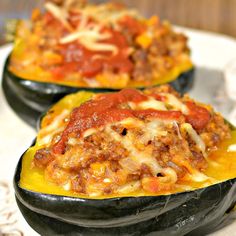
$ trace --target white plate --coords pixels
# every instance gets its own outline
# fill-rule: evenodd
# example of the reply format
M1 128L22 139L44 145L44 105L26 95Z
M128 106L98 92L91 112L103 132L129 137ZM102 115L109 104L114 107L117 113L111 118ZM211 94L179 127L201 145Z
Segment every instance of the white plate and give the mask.
M177 27L178 30L183 31L189 36L193 60L196 66L205 68L198 71L197 80L193 89L190 93L193 97L204 102L213 102L217 109L221 111L228 117L228 110L224 103L224 96L220 102L224 104L221 106L216 102L219 100L211 98L217 96L217 88L219 93L223 91L224 83L222 73L221 73L227 63L236 57L236 41L229 37L225 36ZM11 192L8 197L8 199L12 199L7 207L9 211L15 212L11 219L7 220L2 216L1 208L5 206L4 199L2 199L4 192L0 185L0 226L3 221L12 221L17 220L17 222L8 227L0 227L0 234L6 232L12 232L16 228L24 232L24 235L30 236L39 235L33 231L24 220L17 208L14 201L14 197L12 189L12 180L15 167L19 158L24 151L31 143L36 133L33 129L17 117L7 104L3 95L2 89L0 92L0 183L5 182L10 186ZM216 236L235 235L236 229L236 220L234 223L217 232L211 234ZM4 62L11 49L10 45L6 46L0 48L0 72L2 73ZM222 91L218 90L222 87ZM209 68L211 70L209 74Z

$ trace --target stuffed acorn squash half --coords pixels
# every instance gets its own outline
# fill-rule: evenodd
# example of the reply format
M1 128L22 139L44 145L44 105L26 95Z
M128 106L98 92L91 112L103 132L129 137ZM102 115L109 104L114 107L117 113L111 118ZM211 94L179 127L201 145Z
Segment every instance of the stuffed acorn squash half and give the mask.
M175 32L167 22L161 22L157 15L147 19L132 9L128 9L117 4L108 3L96 5L84 4L77 0L69 0L57 5L49 0L45 4L45 11L34 10L31 20L18 22L13 50L6 63L4 74L4 90L11 106L19 113L13 101L18 100L24 105L25 110L30 109L35 116L49 108L57 100L65 95L82 89L97 92L116 90L128 87L143 88L170 82L179 92L184 92L191 87L193 78L193 66L191 60L186 36L180 33ZM26 111L19 114L24 113L24 118L29 122L33 116ZM9 96L9 89L14 96Z
M188 233L202 235L211 231L224 224L228 213L234 207L236 200L236 156L235 152L236 140L236 133L233 128L224 121L220 114L214 112L210 106L199 103L191 99L186 95L182 97L168 85L142 91L134 89L125 89L115 93L96 94L89 92L80 92L66 96L49 110L41 121L41 126L35 142L22 156L17 166L14 181L17 202L22 213L30 225L38 232L43 235L183 235Z

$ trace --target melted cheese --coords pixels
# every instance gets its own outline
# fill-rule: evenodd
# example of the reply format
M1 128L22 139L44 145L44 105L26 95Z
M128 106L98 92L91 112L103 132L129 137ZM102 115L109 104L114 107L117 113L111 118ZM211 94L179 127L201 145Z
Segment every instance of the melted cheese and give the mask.
M182 135L181 135L178 123L175 121L173 121L173 126L176 128L179 139L182 139Z
M139 16L137 12L133 10L121 9L114 8L114 5L110 4L93 5L89 5L83 8L75 9L81 16L81 21L77 29L73 29L73 27L69 25L68 18L69 16L67 7L60 7L50 2L45 3L45 8L68 29L70 33L58 41L62 44L66 44L78 40L85 47L90 50L95 51L111 51L114 55L118 53L118 49L114 44L103 43L99 41L109 39L111 35L106 32L101 32L102 26L107 25L111 25L115 28L118 28L117 21L126 15L129 15L137 18ZM89 23L88 19L95 19L95 22Z
M127 128L138 127L142 127L144 123L143 122L139 120L135 120L135 123L133 118L128 118L123 120L122 120L118 123L122 125L123 125Z
M165 125L174 125L175 121L163 120L154 119L149 122L144 123L142 121L131 118L127 118L117 123L123 125L124 127L128 129L131 128L139 128L145 131L141 138L140 139L141 142L145 144L149 141L155 140L153 139L156 137L165 136L168 134L166 130L165 129Z
M229 146L227 150L227 152L236 152L236 144L233 144Z
M135 103L129 102L129 106L130 105L132 109L139 110L137 109L143 110L148 109L163 110L167 110L167 109L164 102L158 101L154 99L150 98L149 100L143 102L137 103Z
M58 133L63 130L64 127L61 125L63 120L66 118L69 113L69 111L67 110L63 110L59 115L55 117L53 121L48 125L41 129L38 135L38 144L41 146L45 145L49 145L53 137L56 133Z
M205 150L206 148L205 144L201 138L193 128L191 124L187 123L185 123L181 125L181 129L185 130L196 144L199 149L206 158L206 154Z
M166 136L168 134L167 131L164 130L164 125L163 127L164 122L159 120L156 120L156 119L152 121L145 124L145 128L143 125L143 128L146 132L144 134L141 138L141 142L145 143L145 144L149 142L149 141L153 141L155 137Z
M71 184L72 183L68 182L67 183L63 185L63 189L67 191L71 190Z
M128 118L121 121L110 124L106 124L105 126L98 128L91 128L84 131L82 139L99 131L103 131L109 134L110 138L120 143L120 145L128 151L128 156L120 160L119 163L123 170L129 173L135 173L136 170L139 170L142 164L148 166L153 176L155 176L159 173L164 173L162 180L171 180L174 184L178 178L174 168L169 167L164 169L158 162L153 153L153 145L147 145L148 141L156 139L154 138L169 135L165 128L176 128L179 139L182 139L181 132L187 132L198 148L206 158L206 146L202 139L194 129L191 124L187 123L181 124L180 129L178 123L173 120L160 120L154 117L145 121L134 118ZM40 146L50 143L51 140L55 133L59 131L61 126L61 122L68 114L68 110L64 110L61 114L54 119L50 124L41 130L41 137L43 133L44 135L38 142ZM163 110L168 110L168 106L164 102L158 101L150 97L149 100L138 103L129 102L128 105L135 110L141 109L142 110L148 109ZM197 170L193 169L190 163L191 169L187 175L187 181L192 181L197 183L205 184L214 183L215 180ZM168 97L168 103L175 109L187 114L188 110L184 104L177 98L169 94L165 94L165 97ZM140 181L129 183L118 188L117 192L122 194L123 193L137 191L140 187ZM122 136L110 127L114 125L121 125L128 129L127 134ZM73 138L70 138L67 144L74 145L84 141ZM136 133L129 130L129 129L139 128L141 132L137 140ZM232 152L236 151L236 144L235 144L228 147L228 152ZM113 179L106 178L103 183L110 183ZM69 184L65 184L63 187L65 191L70 188ZM95 195L89 195L92 197L100 194L99 190L94 192Z
M119 187L117 190L117 193L122 193L120 194L124 193L131 192L131 193L137 191L141 186L141 185L140 181L134 181L132 182Z
M187 106L180 101L177 97L172 94L166 93L162 94L167 98L167 103L171 105L174 109L181 111L182 113L186 115L187 113L188 115L188 110Z
M111 35L109 33L105 33L101 34L96 30L90 29L92 30L87 30L75 32L70 34L66 36L59 40L61 44L66 44L76 40L80 40L83 39L88 40L90 41L95 39L96 40L102 40L110 38Z
M130 135L129 132L126 136L122 136L122 137L108 126L107 126L105 130L108 133L113 137L113 139L121 143L122 146L129 151L130 155L130 159L131 158L137 163L140 165L143 164L147 165L150 169L152 173L154 176L159 173L162 169L162 167L158 164L156 160L152 155L151 150L148 150L148 148L146 148L143 150L139 150L134 146L134 142L135 138Z
M110 24L114 27L118 26L115 24L123 17L127 15L137 18L141 19L143 18L136 10L132 9L118 9L112 4L107 3L109 4L93 5L88 5L83 8L80 12L85 16L89 18L93 18L97 21L104 25L108 25Z
M91 128L89 129L87 129L83 134L83 138L87 137L97 132L98 130L99 129Z
M77 144L78 144L78 140L75 138L69 138L68 143L69 145L74 146Z
M68 16L68 14L65 10L50 2L48 2L44 5L46 10L47 10L57 19L70 31L72 30L72 28L69 24L67 20Z
M193 171L195 172L191 174L191 179L196 182L204 182L210 180L210 178L204 174L198 171Z

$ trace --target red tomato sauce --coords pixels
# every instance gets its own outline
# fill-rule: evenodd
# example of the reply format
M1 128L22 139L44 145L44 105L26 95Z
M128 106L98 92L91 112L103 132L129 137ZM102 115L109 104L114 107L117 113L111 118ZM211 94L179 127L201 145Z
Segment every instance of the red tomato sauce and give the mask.
M199 130L204 129L209 122L210 122L211 116L209 112L206 108L197 105L193 102L189 102L191 101L187 102L186 103L186 104L189 110L189 114L187 115L186 116L186 121L192 125L194 129Z
M129 32L132 36L136 36L141 34L146 30L146 26L139 21L130 16L126 15L128 16L124 16L119 22L120 25L124 28L129 31Z
M63 75L59 77L64 77L65 74L69 72L80 72L82 76L90 78L96 75L101 72L105 69L117 73L129 73L133 68L133 64L129 58L128 50L129 48L127 43L124 37L121 33L114 31L110 30L111 38L99 42L104 43L108 43L113 45L118 48L117 52L114 56L112 52L98 51L93 51L89 50L83 46L79 42L75 42L68 44L64 45L60 45L60 54L63 55L63 64L53 69L52 72L57 78L58 74L59 73L55 74L55 70Z
M116 122L130 117L142 119L149 117L155 117L161 119L178 119L181 117L182 113L178 111L160 111L152 109L142 110L134 110L126 108L127 102L131 102L138 103L144 101L149 97L134 89L125 89L117 93L98 95L95 99L85 103L78 107L73 110L70 117L70 121L67 126L62 135L60 141L56 144L53 149L55 153L63 153L65 148L65 144L67 141L69 134L73 133L79 136L86 130L90 128L95 128L100 127L108 123Z
M119 92L115 93L98 95L94 100L91 100L74 109L71 114L69 123L63 132L60 141L54 145L53 150L55 153L60 154L64 153L67 140L69 135L73 134L78 138L85 130L92 128L96 128L100 127L109 123L117 122L130 117L141 119L149 118L152 117L163 120L173 120L180 121L180 119L184 119L192 125L196 129L203 129L207 125L210 120L210 115L207 109L204 108L197 105L193 102L186 102L186 104L189 109L189 115L183 115L181 111L167 110L167 111L151 109L139 110L133 110L129 108L128 102L138 103L146 100L150 97L137 90L133 89L124 89Z
M84 46L77 40L67 44L58 44L58 49L59 53L63 56L63 61L61 64L54 67L50 69L52 74L55 79L60 79L64 78L66 74L75 72L79 72L83 76L87 78L92 78L103 71L106 70L110 71L114 73L130 73L133 69L134 65L129 56L129 50L130 46L127 39L122 32L120 32L109 27L104 26L101 30L101 32L110 34L110 38L103 40L98 41L98 43L103 43L112 45L116 47L117 51L116 53L109 51L97 51L89 50ZM120 22L120 27L125 29L133 37L138 34L142 32L144 29L141 23L136 20L132 18L127 16ZM58 23L56 25L60 24L62 28L64 26L48 12L45 16L45 21L49 24L53 24ZM76 15L71 13L71 20L72 24L75 28L79 25L80 21L80 15L78 14ZM89 19L88 23L94 22L93 19ZM69 33L70 32L66 32L65 35ZM127 18L127 21L124 20Z

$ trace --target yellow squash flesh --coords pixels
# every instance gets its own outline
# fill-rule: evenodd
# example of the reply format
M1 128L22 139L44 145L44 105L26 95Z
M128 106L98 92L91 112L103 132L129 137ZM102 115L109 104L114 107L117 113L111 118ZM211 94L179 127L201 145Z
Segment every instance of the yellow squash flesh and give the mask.
M191 61L189 56L184 55L179 58L175 60L175 66L169 70L153 75L154 78L152 82L146 81L140 81L130 80L127 85L127 76L129 79L129 74L114 75L116 79L109 80L110 77L113 77L109 74L98 74L95 78L96 81L100 82L100 85L94 86L89 86L81 77L78 73L71 75L72 78L68 80L64 79L55 79L50 72L43 69L38 65L38 59L44 57L38 46L40 42L40 38L34 37L31 36L31 32L28 25L26 21L20 21L17 28L19 32L18 32L10 59L9 70L21 79L31 80L41 82L48 83L52 83L56 84L69 86L74 87L100 87L107 88L120 89L126 87L133 87L140 88L148 86L168 83L175 80L183 73L192 69L193 65Z
M78 92L78 93L69 95L64 98L50 109L49 111L42 120L41 125L41 129L37 137L36 144L27 150L23 157L22 164L22 168L20 182L20 186L25 189L31 190L37 192L60 195L80 197L86 197L70 191L64 190L62 186L58 186L50 182L46 178L45 180L44 171L40 169L33 166L32 162L36 151L44 146L40 145L45 134L44 128L50 125L53 121L59 115L63 112L67 111L68 115L73 108L78 106L82 103L90 99L93 95L93 93L87 92ZM216 151L211 152L207 159L209 164L209 165L204 174L213 178L214 178L214 183L222 182L226 180L236 178L236 152L229 152L227 148L231 145L236 144L236 131L231 131L232 138L221 143ZM191 183L187 183L192 187L192 190L203 187L206 187L206 183L202 183L191 185ZM151 194L148 194L140 191L128 195L130 196L147 196ZM105 196L103 197L98 197L98 199L107 198L109 197ZM114 195L110 195L109 198L117 196ZM183 189L179 189L178 191L183 191ZM165 193L166 194L170 194L173 192Z

